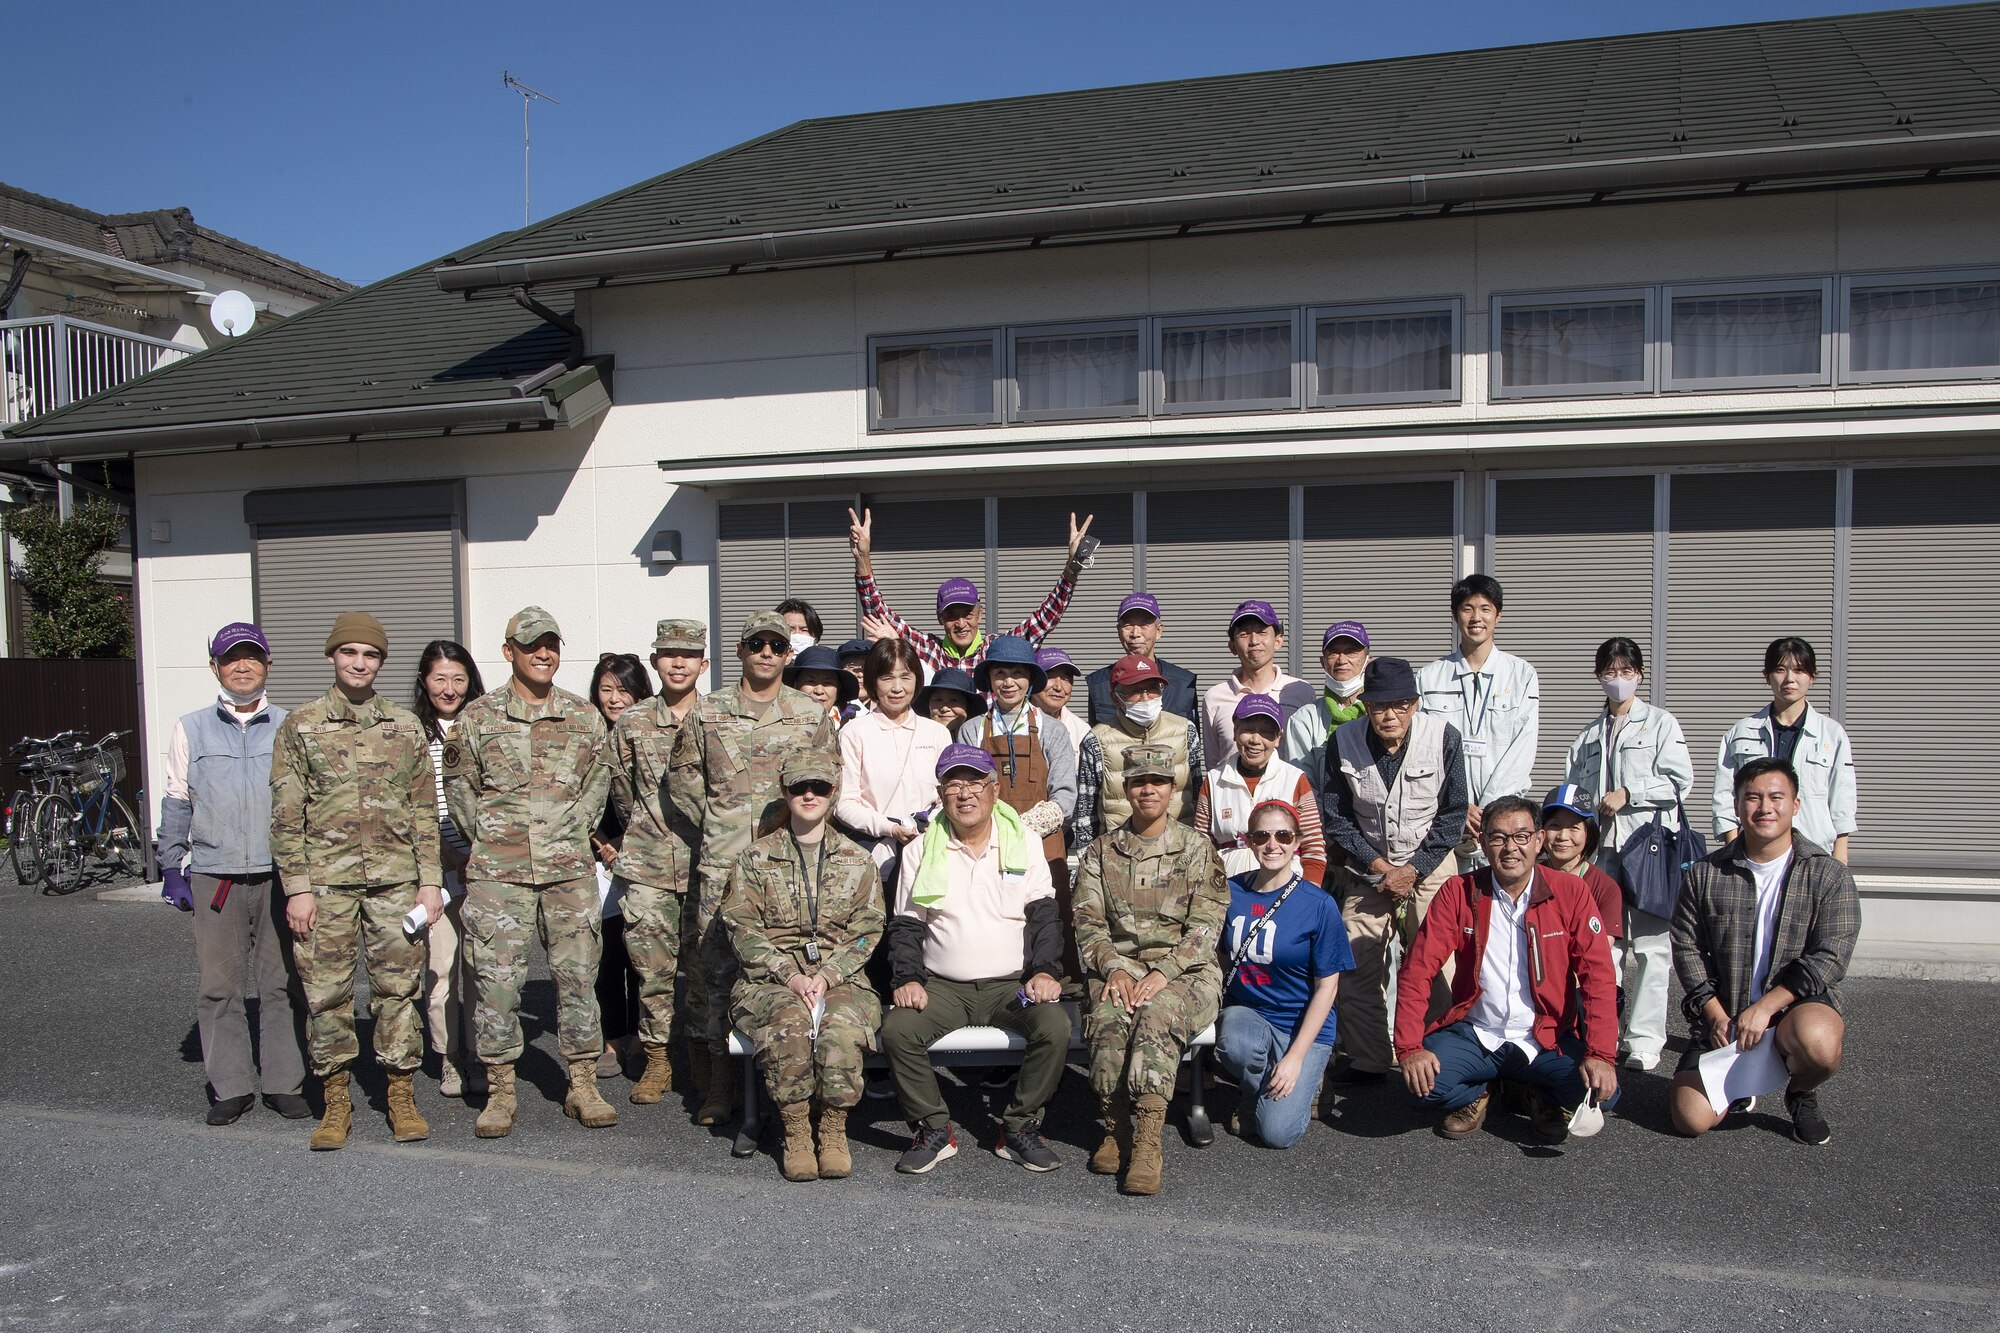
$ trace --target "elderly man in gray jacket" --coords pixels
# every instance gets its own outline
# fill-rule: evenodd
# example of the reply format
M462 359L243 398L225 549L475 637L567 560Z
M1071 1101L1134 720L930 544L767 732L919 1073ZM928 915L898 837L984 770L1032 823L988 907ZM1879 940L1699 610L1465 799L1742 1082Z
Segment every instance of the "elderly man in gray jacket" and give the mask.
M177 720L167 754L158 846L165 900L192 915L199 974L197 1021L213 1102L206 1116L209 1125L229 1125L252 1107L260 1080L266 1105L290 1120L311 1113L300 1091L304 1075L302 1017L305 1005L287 931L281 928L284 898L275 888L269 837L271 822L270 768L275 732L287 713L264 698L270 663L269 641L255 624L233 623L220 630L210 643L210 666L221 688L215 701ZM245 1001L254 994L259 1003L261 1073L252 1055Z

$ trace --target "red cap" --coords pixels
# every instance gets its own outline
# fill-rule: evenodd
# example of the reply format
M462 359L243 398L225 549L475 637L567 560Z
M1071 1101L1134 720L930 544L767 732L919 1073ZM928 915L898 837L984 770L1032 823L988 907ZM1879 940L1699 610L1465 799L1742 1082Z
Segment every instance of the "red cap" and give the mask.
M1122 687L1148 680L1158 680L1164 683L1165 678L1154 662L1135 654L1127 654L1111 666L1110 679L1114 688Z

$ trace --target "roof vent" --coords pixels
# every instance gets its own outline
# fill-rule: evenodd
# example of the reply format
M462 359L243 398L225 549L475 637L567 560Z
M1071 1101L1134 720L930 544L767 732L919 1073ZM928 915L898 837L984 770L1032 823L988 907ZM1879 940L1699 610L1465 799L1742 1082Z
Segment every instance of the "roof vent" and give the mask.
M829 211L837 211L841 209L842 205L838 200L829 200L824 207Z
M1073 182L1068 187L1069 193L1078 193L1085 192L1088 188L1086 184L1079 182Z
M668 217L665 221L665 225L672 226L677 226L682 225L681 220L677 217Z
M1468 160L1476 158L1476 149L1469 147L1462 147L1459 151L1459 158Z
M1677 128L1672 133L1670 137L1672 142L1683 143L1688 141L1688 132L1683 128Z
M729 225L741 225L742 219L740 215L736 214L729 214L725 216L725 223Z
M1906 112L1898 112L1894 118L1894 124L1900 126L1907 126L1914 124L1914 118L1913 114Z
M1578 144L1582 142L1584 137L1580 130L1573 130L1565 133L1564 142L1567 144Z
M1799 126L1799 119L1797 115L1793 114L1786 114L1781 119L1781 127L1791 128Z
M580 231L572 233L571 240L582 242L594 239L594 233Z
M1171 169L1170 175L1175 178L1186 178L1188 174L1187 168L1178 166Z
M1259 168L1257 174L1261 177L1270 177L1276 175L1276 169L1274 166L1266 165Z
M1364 151L1363 155L1364 160L1373 161L1381 160L1381 149L1371 148Z
M900 210L906 210L912 207L912 201L906 198L893 200L893 208Z

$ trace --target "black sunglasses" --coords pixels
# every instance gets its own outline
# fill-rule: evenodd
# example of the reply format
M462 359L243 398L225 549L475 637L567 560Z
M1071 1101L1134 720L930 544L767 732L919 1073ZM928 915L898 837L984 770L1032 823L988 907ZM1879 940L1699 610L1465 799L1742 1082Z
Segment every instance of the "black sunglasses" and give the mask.
M809 794L820 797L829 797L833 791L832 783L821 780L809 780L792 785L786 789L788 794L794 796Z
M773 654L782 656L791 648L787 641L772 637L758 636L742 641L742 646L750 652L767 651Z
M1260 846L1274 840L1281 846L1290 846L1299 836L1291 829L1279 829L1277 830L1258 830L1249 832L1246 836L1249 843L1255 846Z

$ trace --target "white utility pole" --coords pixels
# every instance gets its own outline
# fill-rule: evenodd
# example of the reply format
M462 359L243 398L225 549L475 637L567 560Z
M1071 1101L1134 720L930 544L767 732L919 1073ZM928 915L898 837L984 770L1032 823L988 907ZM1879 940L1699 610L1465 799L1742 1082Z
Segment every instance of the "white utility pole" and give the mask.
M519 94L523 101L524 195L524 226L532 221L530 177L530 157L531 145L530 122L530 110L533 100L543 100L559 105L559 100L530 87L513 76L510 71L503 71L503 86Z

